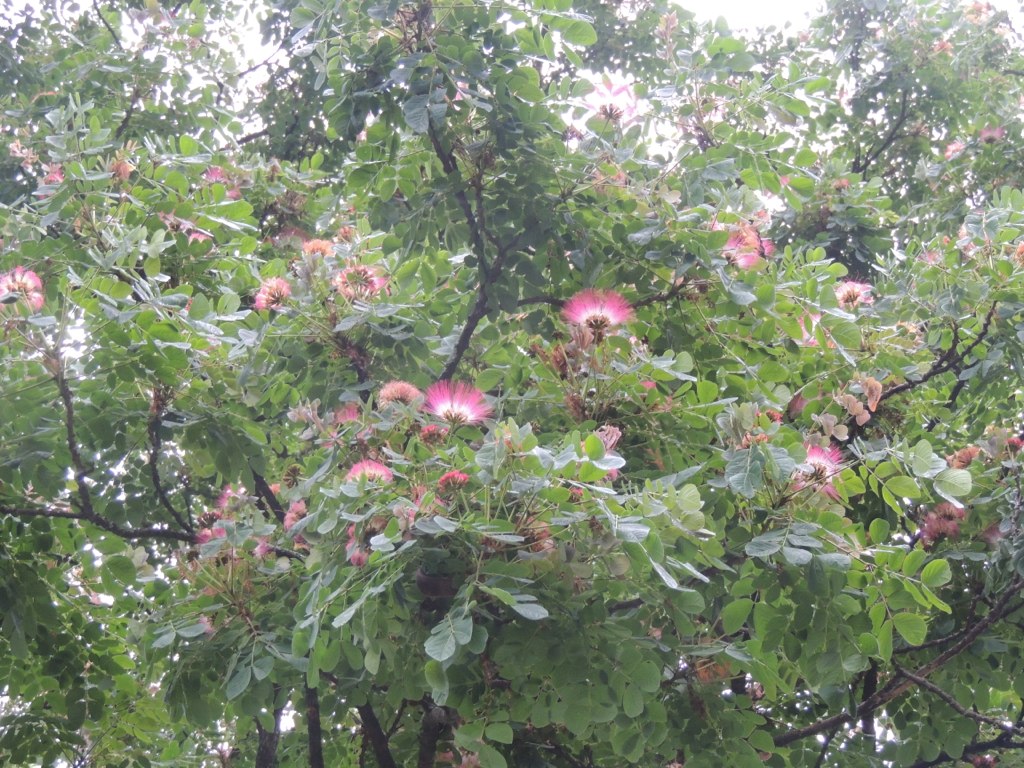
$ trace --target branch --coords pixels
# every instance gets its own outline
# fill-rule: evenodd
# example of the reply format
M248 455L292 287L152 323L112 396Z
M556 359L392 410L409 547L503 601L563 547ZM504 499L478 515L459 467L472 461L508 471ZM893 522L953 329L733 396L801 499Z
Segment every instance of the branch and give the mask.
M254 471L252 472L257 498L257 505L265 511L270 510L279 523L283 524L285 517L285 511L270 486L262 475Z
M66 440L71 459L72 467L75 471L75 478L80 508L85 519L98 518L94 510L87 481L88 469L83 461L76 436L73 397L62 369L58 368L55 378L63 405L65 414Z
M858 173L863 173L887 148L893 144L897 137L898 132L907 119L908 93L905 89L901 95L900 112L890 129L877 147L877 148L867 154L863 161L857 160L852 167L853 172Z
M309 768L324 768L323 744L318 693L317 689L305 685L306 720L309 752Z
M878 709L899 696L914 685L914 680L898 674L893 676L885 686L875 694L867 698L852 712L844 712L786 732L773 737L776 746L784 746L804 738L826 732L845 724L855 722L861 717ZM1009 586L987 615L978 621L950 648L913 672L918 679L926 677L971 646L978 637L993 624L1008 613L1017 610L1020 606L1010 606L1010 601L1024 586L1024 578L1018 577Z
M1007 733L994 739L982 742L977 742L965 746L963 755L983 753L990 750L1013 749L1024 749L1024 742L1015 742L1007 738ZM908 768L931 768L944 763L962 760L964 757L954 757L942 751L939 756L932 760L922 760L914 763Z
M124 50L121 40L113 28L104 17L97 1L98 0L93 0L93 5L98 17L103 25L112 37L116 45L120 50Z
M448 723L448 716L445 708L428 703L428 708L423 717L419 738L419 748L417 768L434 768L437 744L443 730Z
M156 539L194 543L195 539L192 534L161 527L157 525L140 528L126 528L118 525L95 513L75 512L69 509L56 507L16 508L0 504L0 514L15 517L41 517L55 519L68 519L88 522L121 538L131 541L143 539Z
M986 314L982 327L974 340L961 352L957 352L956 347L958 342L956 336L951 347L939 357L935 361L928 371L919 378L912 381L906 381L884 391L879 400L883 401L903 392L913 389L938 375L953 370L958 370L964 360L987 336L991 328L991 324L994 317L997 304L993 303Z
M260 723L259 718L255 718L258 737L258 745L255 763L255 768L274 768L277 762L277 751L281 730L281 717L284 707L278 707L273 710L274 722L273 729L268 731ZM276 700L280 687L274 684L274 699Z
M160 437L159 430L163 411L164 395L162 389L154 390L153 399L153 404L147 426L149 445L148 457L151 481L161 504L168 512L181 529L190 533L194 533L194 527L190 521L186 521L173 506L163 486L158 465L162 441Z
M933 693L959 714L980 723L992 726L1005 733L1024 735L1024 730L993 717L986 716L962 706L953 696L932 682L909 671L904 669L898 665L894 665L896 673L913 682L918 686Z
M357 711L360 716L364 736L369 740L377 762L380 768L398 768L389 748L389 741L371 705L367 703L356 707Z

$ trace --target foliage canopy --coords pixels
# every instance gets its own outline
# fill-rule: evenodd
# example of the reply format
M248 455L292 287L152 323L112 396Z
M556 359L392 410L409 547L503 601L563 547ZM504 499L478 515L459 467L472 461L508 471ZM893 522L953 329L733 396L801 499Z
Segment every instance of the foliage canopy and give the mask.
M1024 345L1024 52L1008 17L981 3L834 0L806 32L768 30L746 40L661 1L383 2L280 0L254 9L231 1L54 3L42 14L3 5L0 249L0 761L6 765L509 766L903 766L1024 764L1024 499L1021 488ZM250 62L245 27L259 26L271 57Z

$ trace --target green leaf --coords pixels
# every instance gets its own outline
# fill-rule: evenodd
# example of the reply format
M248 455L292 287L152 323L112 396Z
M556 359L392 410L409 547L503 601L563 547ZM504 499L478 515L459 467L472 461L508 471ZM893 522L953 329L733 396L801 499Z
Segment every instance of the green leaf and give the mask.
M913 646L919 645L924 642L927 635L927 623L920 615L907 612L903 612L894 615L891 619L896 630L907 643Z
M243 664L237 667L226 688L226 695L229 700L233 700L243 693L249 686L251 680L252 672L251 667L247 664Z
M947 583L952 579L952 573L949 565L947 561L943 559L937 559L928 563L923 569L920 576L921 580L926 586L934 589Z
M764 484L764 471L766 464L764 455L756 448L737 450L728 463L725 470L725 478L729 487L747 498L751 498Z
M731 634L736 632L743 626L753 607L753 601L748 598L740 598L730 603L723 608L721 614L721 619L723 630L726 634Z
M960 499L968 495L972 488L972 476L968 470L949 468L938 473L933 481L935 491L941 496L954 503L958 504Z
M908 476L904 475L896 475L885 481L885 487L893 494L898 497L913 498L918 498L921 494L920 488L916 482Z
M485 736L488 740L504 744L511 744L514 739L513 729L505 722L492 723L486 725Z

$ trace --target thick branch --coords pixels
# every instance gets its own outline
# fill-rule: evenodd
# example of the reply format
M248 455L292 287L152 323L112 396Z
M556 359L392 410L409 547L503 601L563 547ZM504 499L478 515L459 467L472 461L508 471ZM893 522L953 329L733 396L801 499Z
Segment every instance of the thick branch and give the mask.
M324 768L323 745L318 690L307 685L305 689L306 719L309 754L309 768Z
M277 750L281 732L281 718L284 707L278 707L273 710L274 721L273 730L268 730L263 727L258 718L255 719L258 737L258 745L255 763L255 768L274 768L277 764ZM275 701L280 690L280 686L274 685L274 692Z
M279 523L283 524L285 517L285 511L270 486L262 475L254 471L252 472L257 498L257 505L263 509L271 511Z
M419 747L417 768L434 768L438 740L443 730L448 723L447 713L443 707L428 704L428 708L422 720L419 738Z
M73 397L62 369L57 374L55 378L63 405L65 415L66 441L75 475L76 484L79 506L86 520L97 516L94 511L87 480L88 470L82 458L76 434Z
M383 729L371 705L365 704L356 707L361 720L363 734L369 741L377 762L380 768L397 768L397 765L390 751L388 738Z

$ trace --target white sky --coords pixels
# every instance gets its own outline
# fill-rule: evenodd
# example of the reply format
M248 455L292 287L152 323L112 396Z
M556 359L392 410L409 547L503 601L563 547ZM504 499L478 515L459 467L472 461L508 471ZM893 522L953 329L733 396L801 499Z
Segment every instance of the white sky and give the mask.
M713 21L720 16L724 17L733 30L751 29L773 25L781 28L788 21L795 26L804 26L808 15L824 6L824 0L715 0L711 3L704 0L677 0L681 6L695 13L699 20ZM1024 2L1020 0L988 0L996 9L1008 11L1018 31L1024 31ZM964 5L970 5L965 0Z

